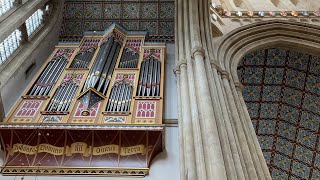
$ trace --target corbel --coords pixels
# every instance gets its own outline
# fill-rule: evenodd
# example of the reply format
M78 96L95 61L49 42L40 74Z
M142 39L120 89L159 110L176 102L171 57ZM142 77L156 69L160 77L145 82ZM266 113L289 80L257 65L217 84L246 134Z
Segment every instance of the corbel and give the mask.
M222 69L221 74L222 79L227 79L229 82L230 78L229 76L230 76L228 72L224 70L223 71Z
M203 57L205 57L205 49L204 51L203 47L199 46L194 46L196 47L192 48L191 53L192 51L192 55L193 59L196 55L199 55Z
M243 83L237 82L234 83L236 89L238 92L242 92L244 87L242 84Z

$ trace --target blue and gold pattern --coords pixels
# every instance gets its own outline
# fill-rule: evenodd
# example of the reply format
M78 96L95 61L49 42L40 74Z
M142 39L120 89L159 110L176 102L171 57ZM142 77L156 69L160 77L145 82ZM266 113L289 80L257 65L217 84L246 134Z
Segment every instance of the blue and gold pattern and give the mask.
M116 22L120 24L128 30L133 31L139 30L142 31L148 30L150 37L161 37L168 41L174 41L174 23L175 11L174 0L142 0L144 1L136 0L97 0L93 1L77 0L65 0L65 6L62 27L60 35L60 41L80 41L84 31L100 31L105 29L112 22Z
M279 180L288 179L320 179L320 173L320 133L320 56L312 55L281 48L272 48L270 49L263 49L248 53L238 65L238 72L239 78L244 86L243 96L247 104L248 110L258 137L259 142L273 179Z

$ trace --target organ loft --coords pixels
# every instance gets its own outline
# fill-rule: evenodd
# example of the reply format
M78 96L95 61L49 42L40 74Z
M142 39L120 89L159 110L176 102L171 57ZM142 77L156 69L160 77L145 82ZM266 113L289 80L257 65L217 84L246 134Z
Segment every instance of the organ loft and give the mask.
M73 180L97 179L196 180L316 180L320 178L320 0L314 0L115 0L0 0L0 180L64 179Z

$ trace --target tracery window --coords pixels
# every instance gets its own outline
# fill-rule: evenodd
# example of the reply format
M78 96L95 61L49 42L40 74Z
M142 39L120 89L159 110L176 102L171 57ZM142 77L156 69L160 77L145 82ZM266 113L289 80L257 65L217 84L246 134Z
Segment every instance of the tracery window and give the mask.
M1 16L11 9L14 5L14 1L16 0L0 0L0 16Z
M15 51L20 46L21 40L21 31L17 29L11 34L2 42L0 44L0 65L4 63Z
M36 30L40 28L40 27L43 23L43 14L44 14L43 10L39 9L29 17L26 21L26 25L28 37L30 37Z

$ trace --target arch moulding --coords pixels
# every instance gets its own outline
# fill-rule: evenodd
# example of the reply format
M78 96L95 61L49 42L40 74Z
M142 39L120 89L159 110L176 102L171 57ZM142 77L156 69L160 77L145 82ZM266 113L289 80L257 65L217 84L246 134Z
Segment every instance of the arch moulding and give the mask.
M303 23L292 22L280 20L273 20L269 21L265 21L244 26L233 31L229 33L222 38L216 49L215 55L215 59L217 59L221 68L231 73L231 77L235 83L240 83L237 72L237 68L238 64L244 56L246 54L261 48L278 47L284 47L289 48L295 50L303 51L312 54L319 54L320 50L320 26Z

